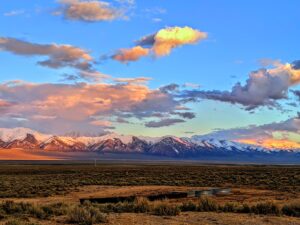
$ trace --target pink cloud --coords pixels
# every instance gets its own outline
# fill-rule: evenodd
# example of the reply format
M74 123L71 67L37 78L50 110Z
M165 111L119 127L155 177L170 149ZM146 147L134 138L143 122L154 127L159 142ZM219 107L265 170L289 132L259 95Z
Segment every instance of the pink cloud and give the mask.
M48 132L67 132L80 130L90 131L94 132L108 128L112 128L117 121L115 118L122 118L127 120L131 118L137 118L141 120L147 120L161 113L171 117L182 116L174 113L181 104L169 93L165 93L158 89L151 89L144 84L148 79L144 78L135 78L139 80L126 78L124 83L111 84L103 83L89 84L85 83L69 84L51 84L47 83L43 84L29 83L21 82L0 84L0 91L3 97L0 103L0 108L5 106L5 114L0 115L0 126L8 127L13 126L24 126ZM10 114L18 115L18 118L24 118L24 120L13 120ZM6 99L12 100L16 104L8 104Z

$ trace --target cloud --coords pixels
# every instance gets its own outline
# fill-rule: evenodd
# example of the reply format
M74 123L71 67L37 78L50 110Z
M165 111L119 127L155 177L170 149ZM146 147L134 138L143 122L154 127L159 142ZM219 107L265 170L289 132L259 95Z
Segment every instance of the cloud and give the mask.
M153 33L155 34L148 35L143 37L139 40L136 41L136 45L139 46L137 45L148 47L152 47L155 43L155 38L157 33Z
M293 107L297 107L299 105L295 102L290 102L285 104L288 104L286 105Z
M191 112L174 112L170 113L173 115L177 115L185 119L192 119L196 117L195 113Z
M275 66L279 66L281 65L281 61L280 60L276 60L268 58L263 58L259 60L259 62L262 67Z
M259 126L263 129L267 130L271 132L281 131L282 132L289 132L300 133L300 120L299 116L292 118L285 121L280 122L276 123L273 123L265 125Z
M7 107L11 105L12 104L2 99L0 99L0 107Z
M201 138L206 139L212 138L222 140L235 140L242 139L259 138L263 139L272 137L271 133L258 126L250 126L248 127L237 128L229 129L221 129L204 135L200 135Z
M145 84L149 82L152 78L146 77L139 77L135 78L118 78L112 79L116 82L119 83L134 84Z
M82 70L89 70L92 68L92 64L93 59L91 55L85 50L80 48L69 45L45 44L40 44L32 43L14 38L10 38L0 37L0 50L9 52L17 55L28 56L34 56L49 57L45 59L47 60L38 61L38 64L42 66L49 67L54 69L66 67L71 67Z
M166 93L164 93L159 90L154 90L148 94L146 98L136 104L133 105L131 109L128 113L137 118L148 118L157 115L157 113L162 114L170 114L170 112L173 112L177 110L177 107L181 105L181 103L175 99L173 95Z
M112 125L113 124L109 121L95 120L96 121L92 121L89 123L96 126L105 127L108 128L106 127L111 127Z
M141 47L142 46L135 46L135 47L128 49L120 49L116 54L112 56L113 59L118 61L128 63L126 62L132 61L136 61L140 59L140 58L148 55L150 51L149 49Z
M292 90L292 93L296 96L299 101L300 101L300 90Z
M165 56L170 54L173 49L181 46L191 44L195 44L202 40L207 38L207 33L194 29L190 27L186 26L187 27L169 27L162 29L155 33L144 37L137 41L136 42L136 46L132 48L128 49L122 49L118 50L116 54L111 57L114 59L123 62L136 61L143 57L151 55L158 56Z
M292 140L289 137L289 133L300 134L300 120L299 116L283 121L275 123L266 124L259 126L254 126L254 125L246 127L229 129L225 130L220 130L204 135L196 135L197 138L207 139L208 138L213 138L221 140L230 140L238 142L245 144L257 145L266 148L274 148L283 150L286 149L300 149L300 143Z
M281 64L271 69L261 69L250 73L249 77L246 81L245 85L238 83L235 84L230 91L220 91L216 90L212 91L190 90L186 91L182 94L182 97L194 99L208 99L242 105L246 110L252 110L259 107L263 106L274 107L279 107L278 102L276 101L287 98L288 91L291 86L297 85L300 81L300 70L295 70L291 64Z
M82 80L95 83L99 83L104 81L114 79L109 75L108 75L101 73L97 71L85 71L81 70L74 74L68 74L66 73L61 75L62 79L59 81L67 81L78 82L81 80Z
M276 149L285 150L296 149L300 149L300 143L299 143L295 141L284 139L277 139L272 138L268 139L259 139L261 140L252 139L236 140L239 142L245 144L255 145L270 149Z
M297 60L292 63L292 68L295 70L300 70L300 60Z
M109 3L108 2L92 0L93 1L71 0L60 0L59 2L64 5L63 6L63 12L62 12L66 19L73 20L77 20L86 22L109 21L121 18L124 18L124 13L122 9L118 9L114 7ZM123 1L120 3L128 3L132 4L135 2L131 1Z
M81 71L78 73L78 77L85 80L93 82L100 82L106 79L110 79L111 77L112 76L108 75L95 71Z
M152 21L156 23L158 23L162 22L162 19L160 18L153 18Z
M62 77L61 81L76 81L80 79L81 78L77 75L71 74L62 74L61 77Z
M124 124L128 124L131 123L127 120L123 118L117 117L115 121L116 122L122 124L122 123Z
M177 123L181 123L185 122L185 120L179 119L173 119L169 118L171 119L163 119L159 121L151 121L145 124L146 127L156 128L169 126L173 125Z
M40 115L33 115L32 118L34 120L53 120L57 118L56 116L52 116Z
M165 93L167 93L177 91L179 90L179 85L174 83L168 85L161 87L160 86L160 90Z
M184 83L183 87L188 88L195 88L193 89L197 88L200 88L200 85L198 84L192 83L186 82L188 83Z
M7 12L3 14L3 15L7 17L16 16L20 15L25 13L25 10L13 10L8 12Z
M13 103L2 99L0 98L0 112L3 112L4 111L13 105ZM1 94L0 96L1 97Z
M122 4L136 5L135 4L135 0L115 0L118 2Z
M163 8L159 7L156 7L152 8L148 8L143 10L143 12L149 14L153 15L157 14L155 15L160 14L166 14L167 12L167 10Z
M162 118L157 115L164 115L164 119L177 115L184 118L192 118L187 114L176 114L178 108L183 107L182 103L176 100L172 94L164 93L158 89L151 89L142 82L148 80L145 78L127 78L126 82L122 83L81 83L67 84L41 83L30 83L18 81L14 82L0 83L0 127L13 127L22 126L50 133L64 133L74 131L97 133L105 131L107 129L113 129L115 124L122 123L130 123L131 118L146 122L154 118ZM12 114L17 115L12 118Z
M182 28L180 27L171 27L164 29L162 29L156 33L155 37L155 41L153 46L153 50L156 56L162 56L169 55L172 49L188 44L194 44L201 40L206 39L207 37L207 33L196 30L187 26Z
M296 117L288 119L284 121L261 125L259 126L253 125L246 127L237 128L229 129L225 129L218 130L208 134L200 136L203 138L213 138L227 140L265 140L274 138L274 133L278 132L283 134L289 132L293 133L300 134L300 117L296 115Z
M62 68L67 67L73 68L77 70L74 74L62 74L63 81L72 81L85 80L91 82L98 82L112 78L108 75L104 74L97 71L93 68L94 62L95 64L93 57L85 50L71 45L61 44L63 45L53 44L42 44L32 43L25 41L13 38L0 38L0 50L9 52L18 55L30 57L33 57L37 56L43 58L43 59L37 62L38 65L54 69L58 69Z

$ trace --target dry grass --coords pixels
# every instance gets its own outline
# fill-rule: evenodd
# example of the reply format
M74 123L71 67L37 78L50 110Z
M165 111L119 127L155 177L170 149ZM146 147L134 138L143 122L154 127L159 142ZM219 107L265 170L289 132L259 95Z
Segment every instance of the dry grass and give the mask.
M213 187L228 187L237 188L242 187L282 191L293 193L298 193L300 190L300 166L202 166L150 165L104 165L96 167L89 165L58 165L54 166L48 165L0 165L0 197L4 198L13 197L28 197L44 197L68 193L86 185L134 186L144 186L148 185L165 186Z
M282 207L273 202L264 202L251 205L242 204L235 202L222 205L210 198L199 198L196 202L188 201L180 203L176 203L165 200L161 201L150 202L144 198L139 198L132 202L128 202L113 204L93 204L86 202L81 205L77 204L67 205L63 203L54 203L47 205L43 205L21 202L6 201L0 204L0 212L2 216L0 219L0 224L15 225L23 224L28 225L32 225L31 220L35 223L48 224L69 224L90 225L102 223L106 223L113 224L116 218L112 219L112 215L118 217L117 214L123 214L134 213L138 219L139 214L148 214L148 218L152 218L151 215L159 216L163 218L168 217L181 217L188 214L196 215L191 212L197 212L199 217L205 213L212 212L227 218L224 213L227 213L237 218L243 218L248 214L252 217L257 218L254 214L268 216L264 218L273 218L277 216L279 221L292 221L300 223L300 209L299 204L287 204ZM18 223L23 220L27 223ZM299 217L298 219L292 219L292 217ZM110 214L109 218L106 214ZM160 221L158 218L154 220ZM173 221L179 221L177 219Z
M180 216L165 217L161 217L153 215L145 214L135 214L131 213L119 214L113 214L109 215L108 220L109 220L108 225L124 225L122 224L139 225L141 224L146 225L201 225L199 224L208 225L214 225L218 224L227 225L284 225L300 225L300 220L296 218L279 217L269 216L262 216L247 214L218 213L208 212L186 212L179 215Z

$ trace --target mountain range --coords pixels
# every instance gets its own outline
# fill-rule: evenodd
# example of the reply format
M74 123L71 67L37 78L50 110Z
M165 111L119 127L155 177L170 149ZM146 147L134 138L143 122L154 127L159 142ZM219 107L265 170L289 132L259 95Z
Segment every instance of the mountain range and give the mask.
M1 151L12 149L20 149L34 151L36 150L58 152L79 152L116 153L133 153L181 158L211 156L249 156L276 156L281 157L286 155L300 157L300 149L285 149L265 148L260 146L225 140L220 140L209 138L204 139L200 136L194 136L190 138L181 138L173 136L168 136L156 138L150 137L142 137L112 133L106 135L94 137L79 136L79 137L60 136L45 134L25 128L12 128L14 129L0 128L0 147Z

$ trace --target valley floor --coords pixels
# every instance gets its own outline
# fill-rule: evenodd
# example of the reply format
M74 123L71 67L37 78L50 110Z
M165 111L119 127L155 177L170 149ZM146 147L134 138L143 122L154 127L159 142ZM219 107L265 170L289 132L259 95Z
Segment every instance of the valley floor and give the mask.
M44 162L38 161L33 164L21 162L0 162L0 225L57 225L72 224L89 225L98 223L86 223L78 222L70 221L72 217L79 215L84 217L97 214L104 224L111 225L203 225L270 225L300 225L300 166L234 165L212 165L171 162L166 162L139 164L132 163L126 165L126 160L121 163L101 162L95 166L90 163L74 163L63 161ZM212 187L231 188L231 194L220 196L211 196L202 198L194 197L157 201L151 202L142 197L152 194L179 191L202 190ZM132 203L102 204L80 204L80 198L86 198L128 196L137 196L139 200ZM285 206L289 211L283 211Z
M38 164L45 160L45 164L59 164L63 163L70 164L79 161L86 163L92 163L96 160L101 163L109 162L110 163L114 161L118 163L125 163L132 162L138 164L148 162L175 163L173 164L182 163L195 163L202 164L200 163L217 164L249 164L272 165L300 165L300 161L298 157L292 156L271 156L266 157L256 156L204 156L185 158L168 157L164 156L133 153L104 153L84 151L70 152L53 151L36 149L31 149L27 150L21 149L0 149L0 163L8 164L7 161L21 161L26 164Z

